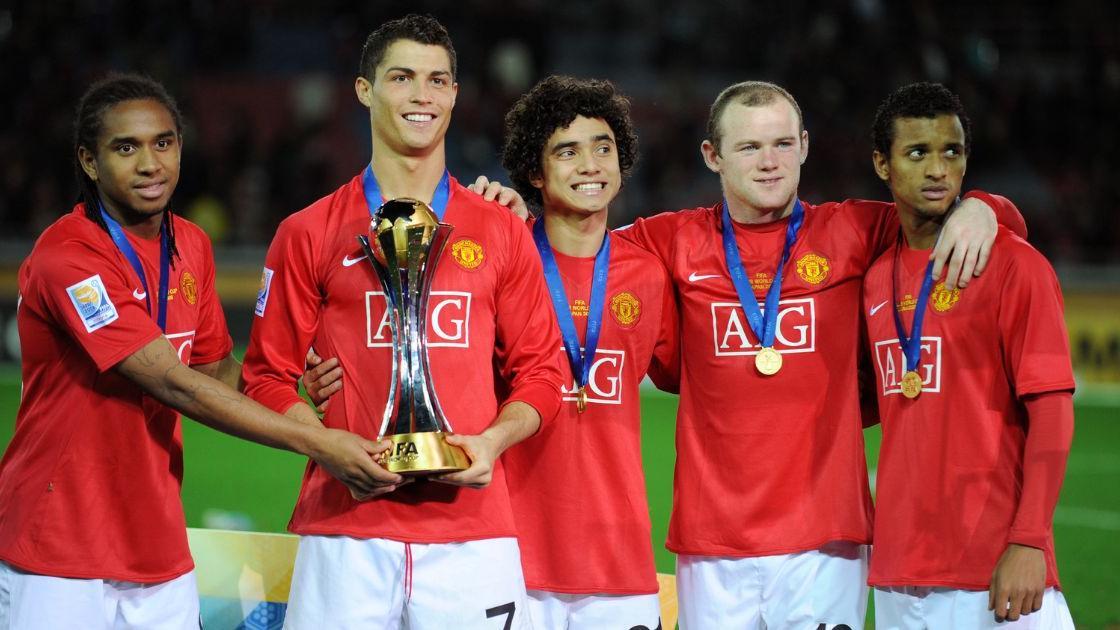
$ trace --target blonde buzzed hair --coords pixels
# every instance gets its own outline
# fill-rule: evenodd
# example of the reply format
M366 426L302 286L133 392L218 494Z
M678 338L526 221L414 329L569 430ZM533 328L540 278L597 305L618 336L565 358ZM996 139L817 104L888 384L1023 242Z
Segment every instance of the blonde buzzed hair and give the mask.
M799 125L799 131L805 131L801 109L795 99L787 90L776 84L762 81L746 81L729 86L720 93L712 104L707 124L707 138L718 151L720 150L721 135L719 125L722 116L728 105L734 102L749 107L767 105L773 102L778 98L783 98L791 105L797 114Z

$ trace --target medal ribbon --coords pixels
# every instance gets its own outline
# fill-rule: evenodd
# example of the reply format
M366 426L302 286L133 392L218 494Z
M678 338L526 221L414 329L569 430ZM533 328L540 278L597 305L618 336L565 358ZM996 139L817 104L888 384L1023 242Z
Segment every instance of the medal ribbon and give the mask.
M896 330L906 363L904 371L917 371L920 361L921 330L927 303L933 285L932 268L935 261L931 260L927 264L917 300L910 335L906 336L899 309L899 304L897 294L897 277L901 250L904 245L901 230L896 247L892 272L892 309Z
M545 231L544 220L542 216L533 225L533 236L542 263L547 284L572 372L580 389L587 386L590 368L593 362L602 326L610 251L609 232L604 233L603 241L595 257L591 294L584 348L582 355L574 321L553 252Z
M145 298L148 311L152 315L151 297L143 267L135 250L125 234L121 225L106 212L103 205L99 203L100 213L109 231L110 236L119 250L126 258L138 276L145 292ZM161 226L161 245L158 314L156 318L161 331L166 332L167 305L170 259L170 240L167 223L170 217L164 217Z
M382 204L382 195L378 184L372 170L372 165L368 165L363 173L363 190L371 218ZM446 168L440 180L434 193L431 205L438 221L442 221L447 207L450 195L449 174Z
M742 307L752 330L763 347L773 347L778 311L778 305L783 277L783 272L804 219L804 210L800 200L796 200L787 227L785 241L781 257L776 270L774 279L765 297L765 311L761 313L741 260L726 199L724 199L722 217L722 237L726 263Z

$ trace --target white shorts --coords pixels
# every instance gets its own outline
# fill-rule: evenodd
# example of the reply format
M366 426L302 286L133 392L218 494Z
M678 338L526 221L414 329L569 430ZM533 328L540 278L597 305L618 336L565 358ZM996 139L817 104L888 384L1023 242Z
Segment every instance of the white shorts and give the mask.
M948 628L964 630L992 628L1002 630L1074 630L1074 624L1062 592L1051 587L1045 590L1041 609L1028 615L1021 615L1017 621L996 622L993 611L988 610L989 592L927 587L904 587L878 588L874 589L875 607L876 630L901 629Z
M534 590L529 590L528 595L533 630L658 630L661 626L659 598L657 594L633 595L571 594Z
M0 561L0 628L7 630L40 630L70 628L97 630L196 630L200 629L199 600L195 575L193 571L168 581L151 584L111 580L62 578L24 572Z
M868 546L838 541L816 550L784 555L738 558L680 555L677 560L677 587L681 630L777 628L819 628L823 624L827 630L859 630L863 628L866 611L867 596Z
M527 600L516 538L496 538L459 543L427 544L405 543L383 539L358 539L340 536L302 536L297 551L284 627L293 630L376 629L443 630L450 628L489 630L520 630L530 628Z

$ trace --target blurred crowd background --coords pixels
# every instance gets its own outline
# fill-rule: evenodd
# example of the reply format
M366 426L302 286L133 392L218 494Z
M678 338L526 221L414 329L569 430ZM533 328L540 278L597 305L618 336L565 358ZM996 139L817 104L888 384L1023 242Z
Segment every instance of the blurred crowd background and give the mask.
M810 157L803 171L801 196L812 203L849 197L887 198L887 191L871 173L869 128L877 103L896 86L916 80L940 80L960 95L974 122L974 146L965 188L978 187L1010 196L1027 216L1032 241L1056 263L1120 264L1120 39L1120 3L1083 0L978 2L917 0L758 1L610 0L438 0L419 3L257 0L19 1L0 5L0 156L0 238L29 241L73 204L76 197L71 130L74 106L87 85L110 70L142 71L165 83L180 102L188 123L181 182L173 206L204 226L219 246L266 245L279 221L356 175L368 158L368 121L352 90L363 39L382 21L412 11L432 13L447 25L458 50L460 91L448 141L450 168L463 181L481 173L504 180L498 160L505 110L538 79L554 72L613 80L631 99L641 144L639 166L611 214L616 225L645 213L714 203L719 200L718 179L704 168L699 151L709 104L723 86L745 79L767 79L787 86L800 102L811 139Z

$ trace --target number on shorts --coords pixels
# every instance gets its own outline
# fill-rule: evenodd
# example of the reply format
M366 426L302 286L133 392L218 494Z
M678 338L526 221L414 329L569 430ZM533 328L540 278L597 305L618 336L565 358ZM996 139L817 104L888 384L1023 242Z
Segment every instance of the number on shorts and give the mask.
M832 626L831 630L852 630L850 626L846 624L839 624ZM816 630L830 630L826 623L822 622L817 626Z
M515 612L515 602L511 602L485 610L487 619L496 617L504 614L507 615L503 629L504 630L511 630L513 619Z

